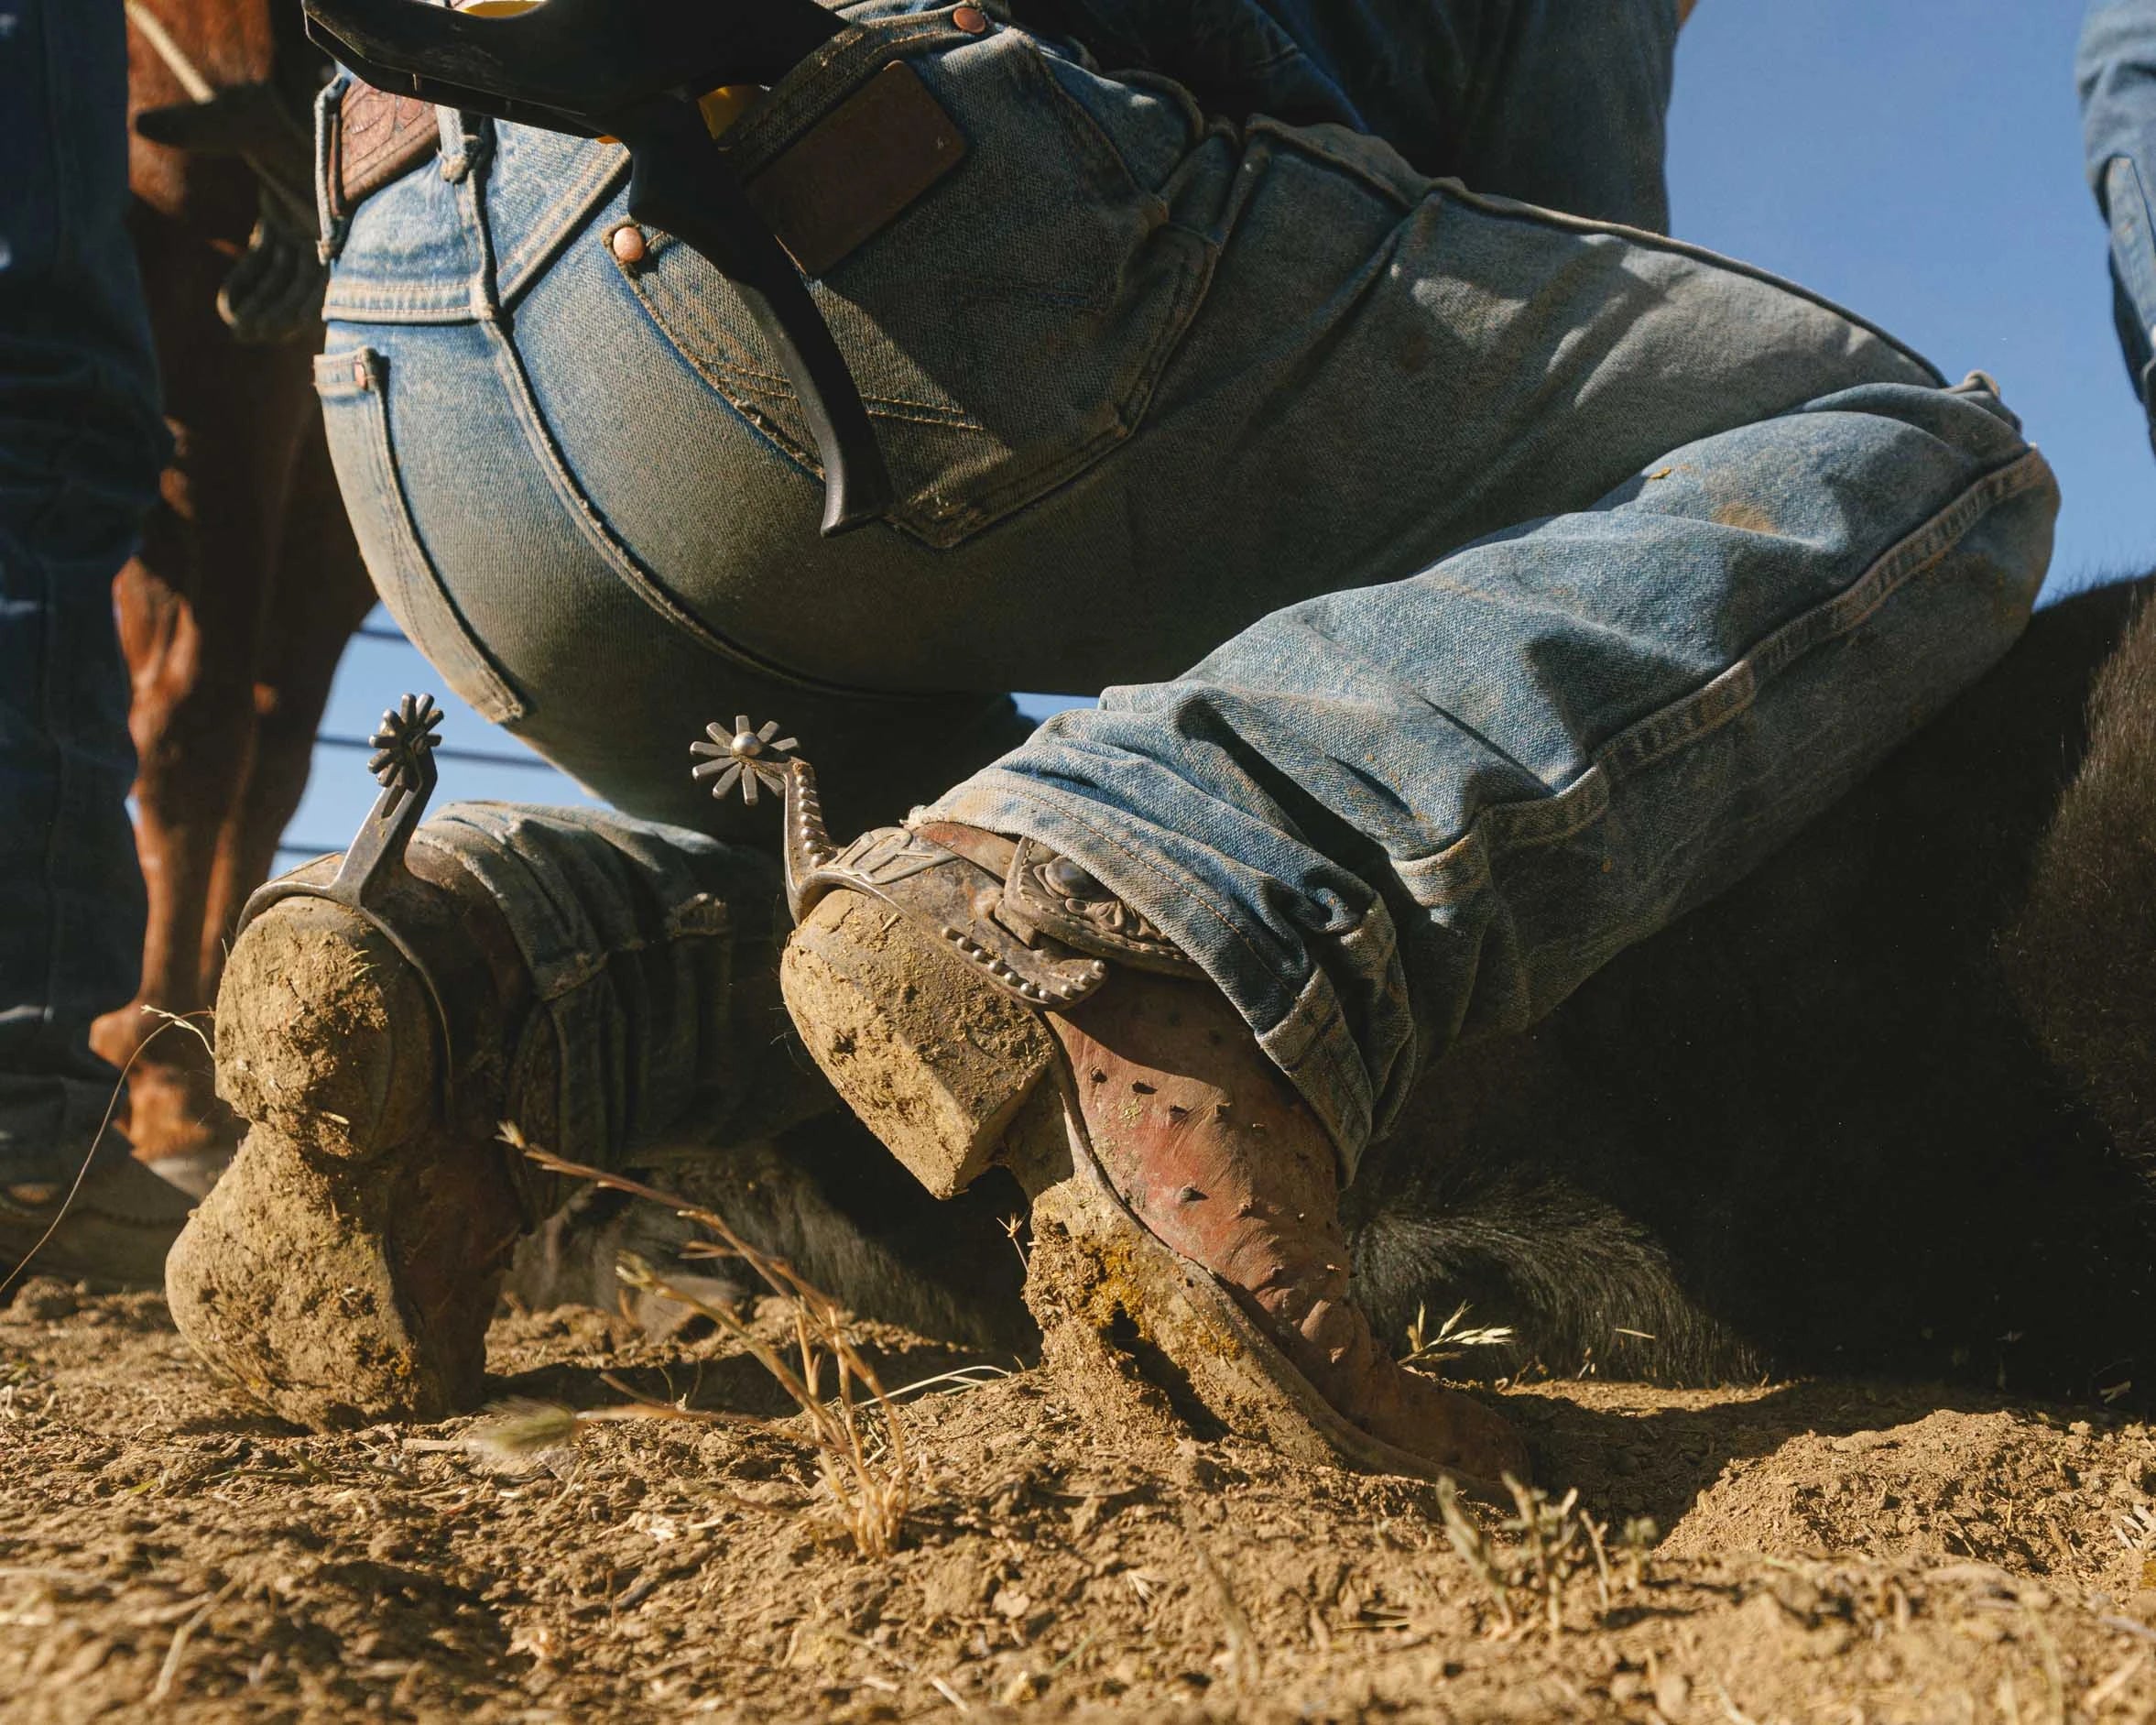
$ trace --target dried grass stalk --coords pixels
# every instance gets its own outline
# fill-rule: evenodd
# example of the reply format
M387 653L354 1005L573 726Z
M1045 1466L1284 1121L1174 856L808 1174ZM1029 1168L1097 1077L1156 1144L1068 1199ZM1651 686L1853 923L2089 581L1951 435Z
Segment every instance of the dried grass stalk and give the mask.
M1400 1357L1400 1364L1429 1369L1463 1356L1471 1348L1505 1346L1515 1340L1515 1331L1508 1326L1466 1327L1465 1322L1470 1307L1465 1301L1432 1332L1427 1328L1427 1306L1419 1305L1416 1317L1407 1332L1408 1351Z
M1450 1479L1437 1486L1441 1520L1449 1542L1492 1599L1497 1612L1497 1635L1508 1638L1539 1621L1553 1638L1563 1632L1567 1585L1583 1572L1594 1575L1600 1611L1607 1613L1612 1602L1613 1574L1607 1555L1607 1528L1581 1509L1576 1488L1553 1502L1542 1490L1528 1487L1508 1474L1502 1479L1514 1500L1515 1513L1497 1524L1497 1532L1512 1537L1502 1544L1464 1509ZM1638 1587L1643 1579L1646 1548L1656 1537L1652 1523L1636 1517L1623 1531L1622 1545L1628 1562L1627 1587Z
M793 1348L785 1352L752 1331L736 1314L673 1285L640 1259L624 1253L615 1272L626 1285L693 1310L735 1341L779 1383L806 1421L825 1505L800 1516L814 1534L851 1545L862 1556L883 1557L896 1550L910 1503L910 1471L902 1414L849 1337L845 1309L783 1261L765 1253L736 1233L722 1216L651 1186L594 1167L570 1162L528 1143L514 1124L503 1124L501 1139L543 1170L664 1206L713 1237L686 1249L683 1255L740 1261L792 1310ZM580 1417L698 1416L655 1403ZM835 1393L827 1400L822 1387L827 1365L835 1370ZM739 1415L721 1415L730 1422L768 1425Z

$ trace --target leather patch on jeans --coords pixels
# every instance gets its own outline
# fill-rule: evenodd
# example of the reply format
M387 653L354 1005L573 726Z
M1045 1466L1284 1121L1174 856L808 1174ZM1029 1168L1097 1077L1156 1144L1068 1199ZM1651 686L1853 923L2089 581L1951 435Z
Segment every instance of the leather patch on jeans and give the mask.
M332 216L346 216L366 197L398 179L436 152L440 142L435 106L416 98L394 95L354 80L341 98L338 125L331 129L326 182L332 190Z
M964 158L966 142L937 99L912 68L901 62L885 68L784 151L749 183L746 192L806 276L820 277L902 213Z

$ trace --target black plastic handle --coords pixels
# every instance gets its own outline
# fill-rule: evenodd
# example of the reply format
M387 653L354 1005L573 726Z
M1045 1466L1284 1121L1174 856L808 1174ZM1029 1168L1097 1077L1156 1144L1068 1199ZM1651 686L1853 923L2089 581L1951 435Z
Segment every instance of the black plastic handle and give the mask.
M825 508L821 531L830 537L879 517L891 501L891 485L879 444L852 374L792 260L757 213L693 104L670 98L615 120L615 133L631 150L630 211L637 218L670 233L704 257L734 284L776 352L803 412L824 469Z
M617 136L631 151L630 213L688 245L733 282L774 350L799 401L824 471L823 535L833 536L880 517L892 500L889 473L854 377L800 275L712 137L694 96L725 83L773 83L844 27L812 0L550 0L523 14L496 16L459 13L419 0L304 0L309 35L330 54L376 87L520 124L579 135Z

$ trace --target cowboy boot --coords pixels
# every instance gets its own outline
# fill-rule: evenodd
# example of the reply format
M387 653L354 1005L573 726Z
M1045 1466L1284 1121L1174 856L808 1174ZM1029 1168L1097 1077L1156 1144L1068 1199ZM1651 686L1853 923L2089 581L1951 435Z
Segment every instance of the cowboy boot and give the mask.
M823 1104L788 1062L762 1062L763 1082L731 1071L732 1050L768 1047L767 1018L784 1023L774 980L752 964L735 987L733 958L768 892L769 866L728 848L609 814L470 804L418 825L433 779L431 708L409 699L376 738L384 792L351 849L271 883L248 902L220 988L217 1043L219 1091L248 1126L236 1160L181 1234L167 1265L167 1294L177 1327L206 1359L284 1418L319 1428L398 1419L433 1420L474 1404L483 1392L485 1333L517 1244L570 1196L569 1188L499 1141L503 1121L567 1159L611 1166L694 1108L702 1124L756 1136Z
M1084 1369L1118 1348L1183 1403L1302 1459L1455 1479L1488 1495L1503 1473L1527 1474L1525 1449L1508 1424L1476 1402L1402 1368L1379 1345L1349 1294L1335 1150L1318 1119L1258 1047L1239 1015L1164 935L1076 864L1036 843L948 824L877 830L839 850L823 830L810 768L743 721L730 738L714 726L708 770L777 785L787 797L787 886L798 925L781 961L781 989L805 1045L843 1097L931 1193L953 1195L996 1163L1010 1167L1032 1198L1032 1259L1027 1291L1051 1358Z
M495 1138L502 1119L539 1108L552 1092L546 1039L529 1035L531 984L500 912L452 861L424 847L405 849L433 782L431 713L408 702L404 725L389 715L376 743L389 756L382 799L352 849L274 881L250 900L223 977L217 1008L218 1091L247 1125L236 1159L183 1230L167 1262L166 1290L176 1326L201 1355L282 1417L319 1429L401 1417L435 1420L475 1399L484 1369L484 1336L515 1241L550 1206L541 1181Z

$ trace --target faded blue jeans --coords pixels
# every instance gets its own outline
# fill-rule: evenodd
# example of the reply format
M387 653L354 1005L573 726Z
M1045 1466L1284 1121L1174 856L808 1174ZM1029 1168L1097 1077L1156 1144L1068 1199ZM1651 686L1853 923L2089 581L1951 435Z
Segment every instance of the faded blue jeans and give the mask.
M165 440L136 263L126 234L125 31L121 0L7 0L0 27L0 1183L47 1182L71 1176L112 1099L116 1075L87 1048L92 1019L132 998L139 974L144 890L125 805L136 766L126 726L129 693L113 618L111 585L154 496Z
M816 284L882 432L899 498L884 521L835 541L815 536L821 488L795 404L726 283L663 234L617 255L626 163L610 147L444 116L443 152L339 224L321 386L340 475L384 600L458 692L632 814L769 846L771 814L701 799L683 747L710 718L779 717L820 766L834 828L894 818L928 795L942 814L1060 846L1166 928L1214 978L1356 1161L1421 1069L1455 1041L1530 1022L1614 954L1720 890L1814 817L2016 639L2047 565L2056 490L1987 379L1955 387L1874 326L1785 282L1661 237L1661 131L1677 31L1674 0L1578 7L1547 0L1082 0L990 26L969 35L945 8L875 0L729 136L750 176L894 60L909 66L967 141L964 160ZM1104 688L1104 702L1018 741L1002 690ZM1507 201L1520 191L1594 218Z
M2156 442L2156 207L2151 201L2156 191L2156 0L2094 0L2085 15L2076 66L2089 183L2109 229L2115 322L2134 388L2151 421L2152 442Z

